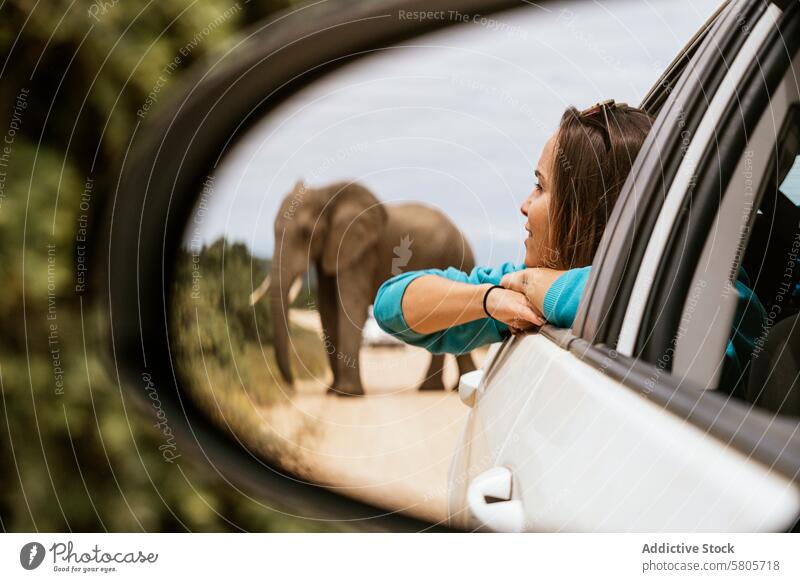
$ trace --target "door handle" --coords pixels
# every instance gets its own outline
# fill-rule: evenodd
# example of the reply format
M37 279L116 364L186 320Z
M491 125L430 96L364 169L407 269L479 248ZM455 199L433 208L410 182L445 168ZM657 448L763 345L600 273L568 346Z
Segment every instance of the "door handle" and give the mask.
M482 390L482 381L484 373L483 369L479 369L461 375L458 388L459 397L463 403L470 407L474 407L476 401L477 393Z
M522 502L518 499L512 499L512 489L513 477L510 469L506 467L495 467L473 478L468 488L467 500L470 510L477 519L490 529L500 532L521 532L524 528L525 515Z

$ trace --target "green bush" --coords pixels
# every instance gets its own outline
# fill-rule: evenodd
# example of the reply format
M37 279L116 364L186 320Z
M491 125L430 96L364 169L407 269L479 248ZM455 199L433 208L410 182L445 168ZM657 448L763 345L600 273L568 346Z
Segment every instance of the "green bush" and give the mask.
M138 412L118 386L113 367L103 366L101 352L88 340L102 324L86 305L86 293L76 285L83 248L80 233L96 218L114 191L117 169L141 120L136 115L157 87L153 110L178 86L185 67L238 41L241 28L286 4L285 0L246 3L226 0L95 3L85 1L52 0L38 3L6 2L0 5L0 42L6 56L0 93L0 133L13 137L0 162L0 270L4 291L0 296L0 381L3 437L0 441L0 526L7 531L143 531L305 530L327 527L318 523L292 520L235 492L231 487L183 464L180 473L159 454L160 435ZM268 313L258 311L255 320L236 305L231 315L237 338L250 341ZM208 337L220 362L231 354L220 339L221 329L215 326ZM197 34L214 21L213 29L193 44ZM183 55L174 71L164 72L178 55Z

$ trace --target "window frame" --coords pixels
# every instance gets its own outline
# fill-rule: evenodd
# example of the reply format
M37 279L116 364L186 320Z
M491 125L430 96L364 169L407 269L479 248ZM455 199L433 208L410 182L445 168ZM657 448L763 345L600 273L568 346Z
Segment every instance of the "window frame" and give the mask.
M646 311L640 324L634 349L645 361L654 362L664 353L674 337L700 256L705 245L705 235L713 224L720 202L719 193L726 191L747 141L770 104L770 98L783 80L793 57L786 54L785 42L795 42L792 53L800 49L798 8L795 4L791 13L784 14L778 28L774 28L745 75L735 97L720 121L714 140L707 144L705 153L696 171L697 181L690 196L685 197L681 211L682 219L675 224L658 269L649 299L650 311Z
M781 141L785 139L788 127L799 120L797 113L800 103L800 91L794 87L794 95L783 94L792 74L783 76L775 90L769 91L768 103L760 113L752 133L745 130L747 141L734 165L728 173L728 182L717 205L718 209L714 216L699 258L689 288L696 289L701 280L715 277L717 282L709 281L709 286L730 284L729 304L724 307L730 311L712 325L720 328L716 336L717 345L705 338L698 346L685 341L691 337L692 329L681 338L676 339L672 373L680 375L707 389L719 389L720 385L723 359L737 307L738 296L729 277L731 273L738 272L750 242L757 211L761 206L768 188L778 189L776 174ZM736 178L741 176L747 152L756 149L751 145L759 139L758 132L770 131L769 143L773 146L750 156L752 165L762 164L762 169L754 169L752 197L746 226L721 217L726 204L737 210L739 216L748 211L745 194L742 200L734 200L740 188ZM722 304L725 298L716 298L712 293L697 300L702 312L702 302L712 300L706 307L710 309ZM704 263L713 262L711 253L717 254L717 262L709 270L700 272ZM793 57L793 68L800 71L800 46ZM733 233L730 241L720 240L719 232L726 230ZM729 254L732 249L736 254L731 262L723 263L721 255ZM703 369L703 364L716 362L717 368L713 373ZM748 272L752 288L762 271L755 273ZM686 319L688 297L682 309L682 320ZM723 126L722 133L730 135L734 131L724 131L731 126ZM708 322L699 317L701 326L707 326ZM742 124L740 119L733 122L734 128ZM685 229L692 230L687 216ZM692 326L698 321L691 321L687 326ZM773 221L771 228L778 225Z

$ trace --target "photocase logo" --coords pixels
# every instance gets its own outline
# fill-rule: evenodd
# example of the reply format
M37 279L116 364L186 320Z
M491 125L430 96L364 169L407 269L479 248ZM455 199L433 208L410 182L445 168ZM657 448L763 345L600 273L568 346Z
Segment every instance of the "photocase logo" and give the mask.
M46 553L43 545L37 542L29 542L23 546L20 552L20 562L23 568L27 570L32 570L37 568L43 562Z
M413 240L407 235L406 235L400 239L400 245L394 247L393 250L395 256L392 260L391 274L396 275L402 273L402 267L406 267L412 255L411 246Z

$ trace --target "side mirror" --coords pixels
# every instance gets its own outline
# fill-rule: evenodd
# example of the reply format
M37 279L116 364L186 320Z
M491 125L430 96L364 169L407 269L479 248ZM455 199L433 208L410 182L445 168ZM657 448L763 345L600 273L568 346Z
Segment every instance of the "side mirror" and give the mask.
M420 530L446 528L452 517L451 488L454 482L466 494L467 480L448 473L455 450L468 448L461 435L475 396L486 349L448 360L403 345L382 331L369 312L378 285L395 274L429 268L472 270L474 265L522 260L524 231L519 206L529 191L539 149L551 135L565 106L620 91L628 71L602 67L610 55L597 51L589 56L569 38L557 39L566 15L517 0L427 0L330 9L325 5L304 8L260 26L216 62L198 70L185 92L144 123L125 165L107 222L107 337L114 367L126 389L146 403L157 395L160 419L180 445L182 459L171 453L173 463L196 462L302 518L345 521L360 529ZM568 47L599 65L554 90L577 58ZM547 34L565 47L536 45L536 39ZM530 56L532 45L548 54Z

